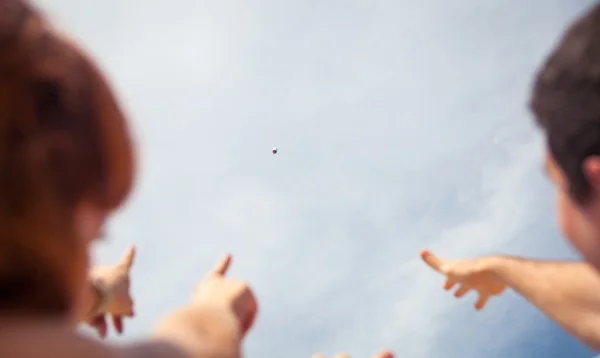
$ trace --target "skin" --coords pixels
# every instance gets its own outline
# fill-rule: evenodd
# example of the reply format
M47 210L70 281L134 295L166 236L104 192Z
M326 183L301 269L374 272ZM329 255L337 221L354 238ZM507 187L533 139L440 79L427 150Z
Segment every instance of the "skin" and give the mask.
M419 255L428 266L446 277L443 289L448 290L456 289L453 296L460 298L473 290L477 295L475 309L482 310L492 297L501 295L509 288L517 292L571 334L592 349L600 350L600 257L600 157L590 157L585 160L582 167L584 173L592 188L590 200L583 205L576 202L569 195L567 181L563 172L548 153L544 166L554 188L556 201L556 218L563 235L581 254L586 262L547 262L502 256L494 256L468 260L444 260L425 250Z
M190 305L168 316L158 323L152 335L154 340L132 347L104 349L94 352L100 357L135 357L140 356L165 357L214 357L225 358L241 356L241 341L253 325L258 311L257 301L246 283L242 281L228 280L225 276L232 262L232 257L228 255L221 259L196 288ZM108 309L118 313L130 313L132 302L129 296L129 281L121 278L127 276L132 265L135 251L129 249L114 270L103 271L101 268L98 272L115 272L104 276L109 279L113 277L115 282L120 282L122 286L117 291L122 293L124 298L121 303L117 300ZM79 232L86 237L87 247L98 236L108 217L100 210L92 210L93 206L84 206L85 213L80 213ZM93 343L80 337L69 337L78 344L66 347L80 347L75 354L86 354L93 347ZM393 353L383 350L372 358L393 358ZM345 354L338 353L335 358L349 357ZM74 354L70 348L64 355ZM75 284L81 287L82 283L76 282ZM0 348L3 343L0 338ZM85 307L81 303L78 307Z
M241 342L254 323L258 309L257 301L246 283L238 280L232 280L224 278L231 264L231 256L227 255L219 261L215 267L209 272L195 290L191 304L176 312L160 322L155 329L153 336L160 341L169 341L175 343L190 357L241 357Z
M394 354L389 351L382 351L372 356L372 358L394 358ZM334 358L350 358L349 354L343 353L338 353L334 355ZM311 357L312 358L326 358L326 356L322 354L316 354Z
M105 338L108 332L110 321L118 335L122 335L124 331L124 325L123 321L125 317L134 318L133 300L130 291L130 271L134 261L135 253L135 248L130 246L124 254L120 261L115 265L94 267L90 273L87 287L82 298L81 310L78 313L78 322L87 323L95 329L101 338ZM88 317L89 312L93 309L97 299L95 289L91 286L90 280L98 279L102 282L108 293L109 304L106 310L97 316L92 318Z
M77 335L72 329L72 323L68 320L41 321L29 319L6 320L0 321L0 356L43 357L51 349L56 356L71 357L166 357L211 357L220 358L239 357L241 353L241 341L253 324L257 311L257 303L248 285L241 281L229 280L225 276L231 262L231 256L226 256L209 272L197 287L191 303L168 315L157 323L152 335L152 339L138 345L118 348L100 345L96 342ZM92 240L97 234L89 228L100 227L105 217L98 215L81 222L80 231L89 235L87 239ZM85 278L78 282L71 283L79 288L85 287ZM82 266L82 272L71 277L85 277L86 268ZM87 262L87 258L82 257L78 262ZM30 342L34 340L39 343L31 346ZM87 252L83 251L82 256L87 256Z

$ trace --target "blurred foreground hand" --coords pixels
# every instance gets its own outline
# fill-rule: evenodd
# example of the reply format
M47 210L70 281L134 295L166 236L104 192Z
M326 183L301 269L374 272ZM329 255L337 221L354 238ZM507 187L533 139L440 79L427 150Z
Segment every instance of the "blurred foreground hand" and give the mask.
M124 327L123 320L125 317L134 318L134 302L130 290L130 273L135 257L135 248L131 247L126 250L118 264L111 266L102 266L94 267L91 271L90 278L101 283L105 290L109 301L105 310L89 321L88 324L94 328L103 339L108 334L108 320L110 319L116 332L120 335L124 332Z
M192 299L192 304L197 306L214 307L225 307L233 313L238 321L241 335L245 336L252 327L258 312L258 303L254 294L247 283L243 281L226 278L226 274L231 264L232 258L230 255L225 255L205 277L203 281L197 286Z

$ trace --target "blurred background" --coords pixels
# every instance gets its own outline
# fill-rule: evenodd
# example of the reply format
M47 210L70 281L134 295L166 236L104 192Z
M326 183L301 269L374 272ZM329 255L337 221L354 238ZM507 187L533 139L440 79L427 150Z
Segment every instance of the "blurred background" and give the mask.
M97 262L115 263L130 242L139 246L133 277L137 318L127 322L125 342L144 337L158 317L187 300L194 285L223 253L234 253L232 276L250 281L260 300L261 313L245 345L249 357L308 357L317 350L329 354L342 349L361 358L384 346L396 350L401 358L462 357L593 357L514 293L491 301L483 313L472 310L473 295L458 301L440 289L443 279L418 262L417 251L425 247L449 259L496 253L558 259L577 259L558 235L553 220L551 189L540 170L543 147L526 107L531 76L566 25L593 3L587 0L478 1L474 0L301 0L105 0L101 1L37 0L57 25L75 35L102 63L133 120L141 161L139 186L128 207L111 222L108 241L97 246ZM270 153L273 146L280 148L276 157Z

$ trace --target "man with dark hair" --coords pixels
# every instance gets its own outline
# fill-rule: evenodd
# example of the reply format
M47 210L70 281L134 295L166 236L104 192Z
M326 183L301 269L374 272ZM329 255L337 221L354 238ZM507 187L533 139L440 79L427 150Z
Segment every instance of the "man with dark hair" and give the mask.
M537 123L545 134L547 151L545 159L545 168L556 192L557 219L563 234L585 259L585 263L544 262L503 256L485 257L473 260L445 261L424 250L420 255L427 265L446 276L445 290L458 286L454 295L459 299L472 289L479 295L475 309L482 309L490 297L503 293L507 287L516 291L570 333L593 349L600 350L600 249L600 5L595 5L582 17L572 24L538 72L532 89L531 108Z

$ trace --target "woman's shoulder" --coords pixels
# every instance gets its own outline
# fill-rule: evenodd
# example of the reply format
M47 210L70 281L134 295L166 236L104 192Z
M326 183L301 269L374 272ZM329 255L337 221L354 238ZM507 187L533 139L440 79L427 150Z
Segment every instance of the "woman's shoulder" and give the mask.
M189 358L170 344L148 341L128 346L116 347L77 333L71 324L65 324L53 322L24 322L4 321L0 319L0 357L14 358L45 358L50 357L75 358Z
M84 357L89 358L127 358L121 349L115 348L76 333L71 325L53 322L32 322L0 321L0 357L36 358L49 357L78 358Z

